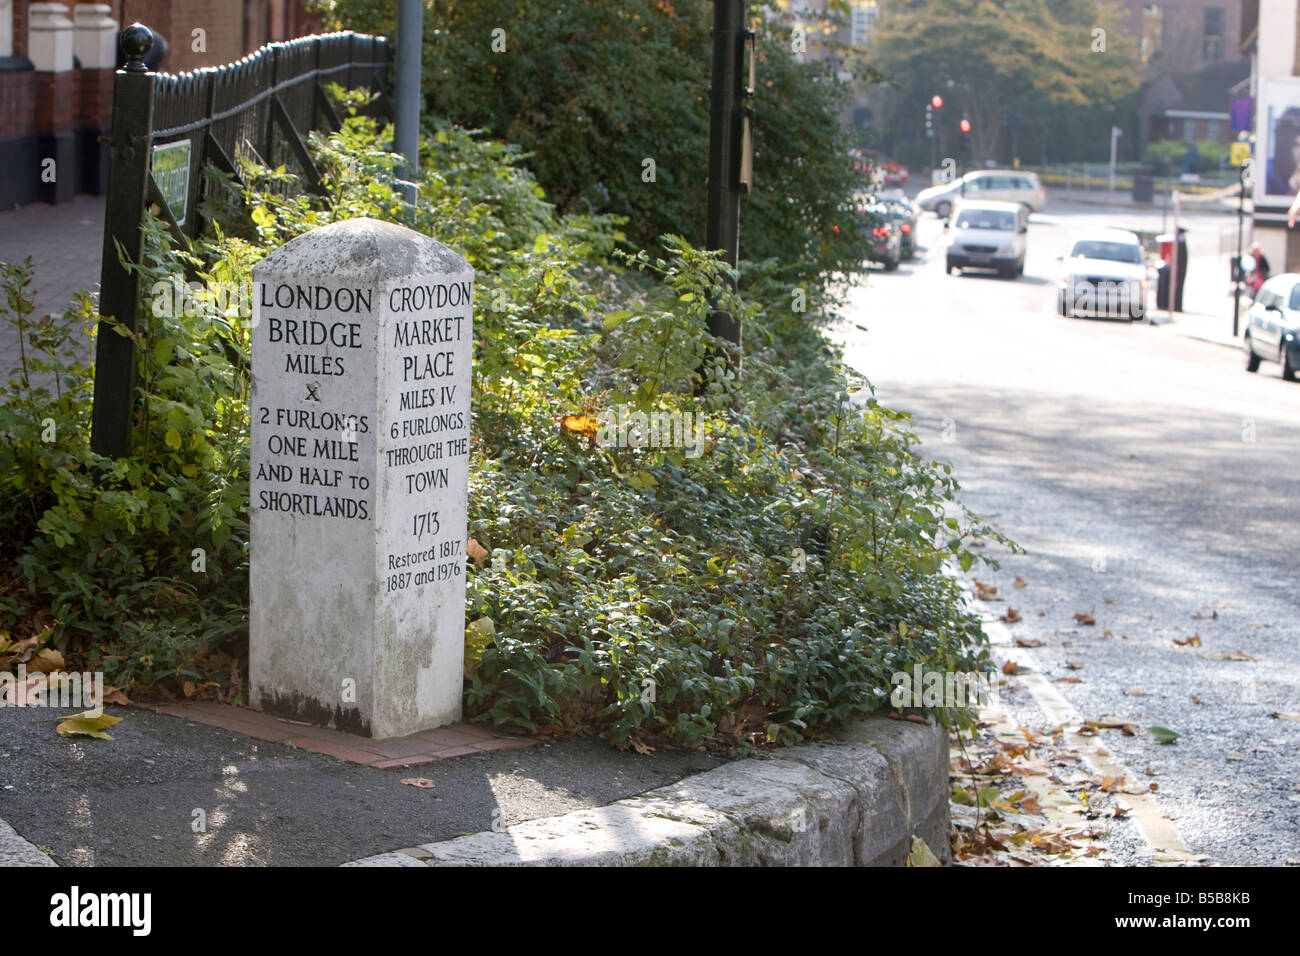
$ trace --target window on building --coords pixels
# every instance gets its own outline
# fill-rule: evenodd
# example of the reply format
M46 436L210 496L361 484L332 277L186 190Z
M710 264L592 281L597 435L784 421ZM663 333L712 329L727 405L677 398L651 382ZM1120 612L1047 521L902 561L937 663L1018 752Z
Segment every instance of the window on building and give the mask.
M879 9L877 0L854 0L851 10L851 45L855 48L862 48L866 46L872 24L879 15Z
M12 0L0 0L0 57L13 56L13 39L14 5Z
M1221 122L1216 120L1207 120L1205 126L1205 138L1210 140L1219 141L1221 134Z
M1158 4L1146 4L1142 10L1142 23L1139 47L1141 59L1144 64L1160 54L1163 45L1164 27L1163 8Z
M1184 142L1191 143L1197 139L1196 132L1196 119L1187 118L1183 120L1183 133L1182 138Z
M1206 62L1216 62L1224 57L1224 9L1220 7L1206 7L1204 11L1203 57Z

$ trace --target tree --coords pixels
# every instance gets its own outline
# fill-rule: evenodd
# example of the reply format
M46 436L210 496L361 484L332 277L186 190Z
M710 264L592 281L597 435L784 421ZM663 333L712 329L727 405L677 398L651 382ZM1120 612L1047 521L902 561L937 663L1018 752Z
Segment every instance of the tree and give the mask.
M1135 41L1121 30L1118 10L1098 0L895 0L885 7L872 35L872 62L902 93L896 99L895 124L921 115L926 98L941 91L951 107L944 110L951 117L969 115L973 156L976 161L996 158L1006 105L1028 115L1042 101L1052 105L1065 123L1070 111L1061 111L1061 106L1088 107L1118 103L1135 92L1140 82ZM952 143L955 130L947 131Z
M542 0L442 0L426 9L423 65L427 115L486 132L527 150L526 163L560 213L607 212L627 217L626 232L633 245L650 247L669 232L703 243L707 168L711 5L701 0L581 0L560 4ZM741 257L752 260L779 259L789 275L802 281L830 271L851 272L867 257L867 243L846 239L845 210L862 184L851 169L848 140L838 121L846 87L831 62L793 54L789 26L760 20L753 191L742 202ZM388 34L395 26L395 0L333 0L327 26Z

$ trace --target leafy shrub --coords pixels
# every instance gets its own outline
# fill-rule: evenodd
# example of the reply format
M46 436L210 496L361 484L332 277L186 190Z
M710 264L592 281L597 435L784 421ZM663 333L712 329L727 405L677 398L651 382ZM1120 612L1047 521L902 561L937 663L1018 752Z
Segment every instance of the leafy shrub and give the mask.
M622 222L608 215L556 215L515 149L459 129L431 123L424 138L415 226L462 251L477 269L469 534L496 555L468 572L466 704L470 715L525 729L594 729L619 745L663 738L689 747L709 739L735 745L798 740L839 719L884 705L892 673L914 666L967 671L987 666L978 621L964 611L956 584L939 570L948 557L970 567L969 535L998 536L962 510L948 469L917 457L906 416L881 406L840 365L807 313L794 312L789 275L774 261L747 270L742 298L729 291L726 266L675 235L659 237L664 256L622 249ZM6 474L0 532L15 563L3 571L17 588L1 609L5 626L33 629L50 617L68 654L114 664L117 682L195 692L208 680L224 698L237 698L247 651L248 338L240 315L200 295L175 315L145 314L134 456L114 463L88 451L90 370L68 357L58 325L28 321L22 269L9 268L10 311L45 358L29 367L56 375L55 394L24 378L0 403L0 473ZM224 226L198 245L195 261L169 249L156 220L148 224L143 288L173 281L188 266L216 280L240 283L268 250L312 227L360 215L399 219L393 157L372 120L352 118L341 132L311 140L327 188L320 194L283 189L290 172L251 168L205 211ZM698 415L705 441L697 447L636 448L614 441L595 423L619 405L630 413ZM733 310L747 326L747 349L739 379L710 351L707 317L714 306ZM209 549L206 576L188 570L193 547ZM58 422L58 442L43 441L38 424L49 416Z
M1148 145L1144 159L1146 163L1155 167L1159 175L1176 175L1181 172L1189 151L1188 144L1183 140L1164 139L1153 141ZM1197 140L1196 144L1199 157L1193 164L1193 171L1203 173L1219 170L1226 161L1230 147L1213 140Z

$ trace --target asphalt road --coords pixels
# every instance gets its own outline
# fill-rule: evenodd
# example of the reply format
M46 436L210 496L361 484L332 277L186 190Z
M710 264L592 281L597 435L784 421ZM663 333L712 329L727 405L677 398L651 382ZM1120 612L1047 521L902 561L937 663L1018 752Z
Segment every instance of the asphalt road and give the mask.
M1002 570L975 569L971 576L999 588L997 610L1013 605L1022 616L1011 632L1045 646L1014 651L1015 661L1048 677L1080 680L1053 685L1086 717L1119 716L1145 727L1163 724L1181 735L1174 745L1158 745L1151 735L1107 737L1113 753L1144 779L1159 780L1159 800L1189 848L1223 864L1277 864L1300 857L1300 472L1300 383L1283 382L1271 363L1252 376L1243 370L1241 352L1177 335L1171 328L1116 321L1061 318L1055 311L1056 256L1065 251L1070 230L1107 223L1159 226L1159 214L1051 205L1031 221L1025 276L1017 280L944 273L942 225L927 214L918 229L926 258L891 274L873 272L867 284L850 292L849 322L839 329L847 362L870 377L882 402L912 411L925 455L953 460L966 504L1027 550L1019 557L988 547ZM1223 263L1202 258L1191 267L1223 269L1225 278L1199 276L1206 288L1227 286ZM1221 299L1202 308L1224 309L1230 326L1231 301ZM1198 225L1208 231L1231 219L1206 217ZM1095 615L1094 627L1073 619L1080 612ZM1201 645L1174 643L1196 635Z

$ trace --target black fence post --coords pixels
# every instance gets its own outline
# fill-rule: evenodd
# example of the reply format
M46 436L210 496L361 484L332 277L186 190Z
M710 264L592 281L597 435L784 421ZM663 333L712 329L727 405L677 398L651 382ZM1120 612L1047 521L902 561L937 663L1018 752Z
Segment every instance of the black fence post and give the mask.
M127 58L124 69L116 72L113 98L108 196L106 202L102 261L91 442L93 452L119 458L129 454L136 373L134 340L116 332L109 318L135 333L140 281L119 262L118 242L131 262L139 262L143 252L143 220L151 166L154 78L143 62L154 41L148 28L136 22L122 32L119 42Z
M723 251L723 259L733 270L738 264L741 149L743 118L739 105L745 38L744 15L746 0L715 0L712 39L712 60L709 115L710 119L706 237L706 249ZM708 322L710 330L714 335L737 345L741 343L740 322L727 311L718 310L711 313Z

